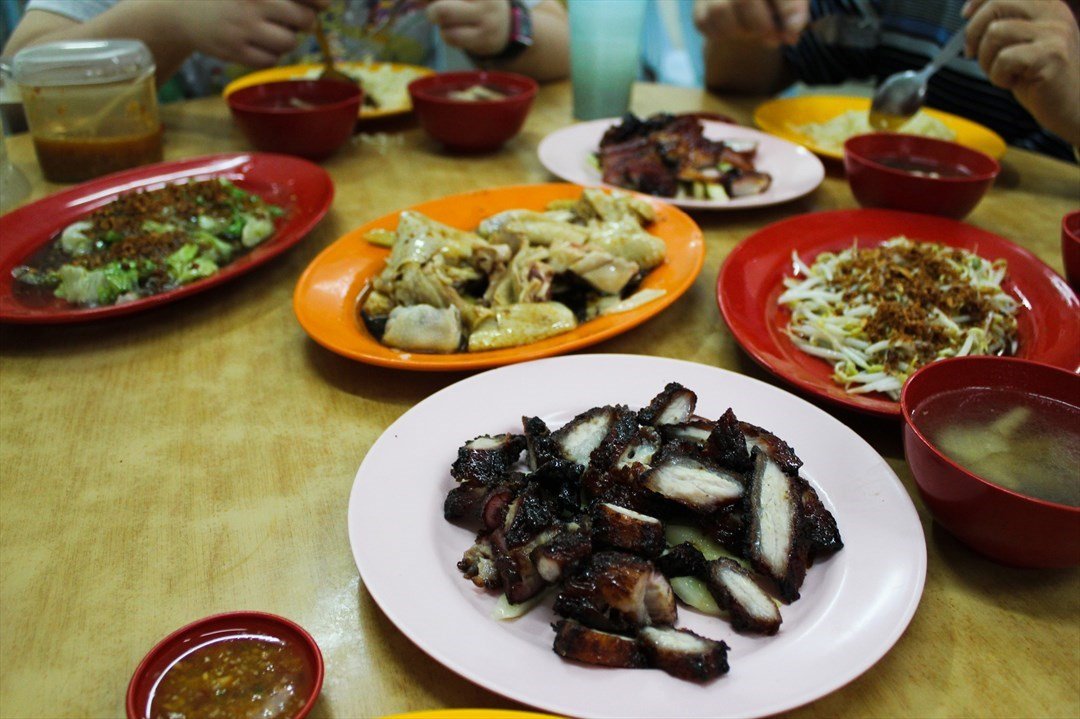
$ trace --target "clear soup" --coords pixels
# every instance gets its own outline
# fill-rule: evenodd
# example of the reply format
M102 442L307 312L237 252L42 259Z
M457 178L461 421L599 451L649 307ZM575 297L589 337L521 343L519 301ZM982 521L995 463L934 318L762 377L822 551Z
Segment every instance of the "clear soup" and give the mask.
M1080 408L1051 398L1010 389L977 388L949 391L936 395L919 404L913 411L914 423L934 446L952 460L983 479L1024 495L1069 506L1080 507Z

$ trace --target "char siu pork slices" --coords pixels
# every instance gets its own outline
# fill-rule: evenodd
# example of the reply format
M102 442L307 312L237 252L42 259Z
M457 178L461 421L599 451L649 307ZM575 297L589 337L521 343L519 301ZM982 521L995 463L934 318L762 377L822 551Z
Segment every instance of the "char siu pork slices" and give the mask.
M563 619L552 625L556 632L553 649L556 653L563 657L585 663L610 667L627 668L645 668L647 664L644 652L635 638L598 630L583 625L573 620Z
M477 532L457 566L466 579L527 611L550 586L556 615L554 650L560 656L585 663L622 668L654 667L689 681L706 682L727 672L727 644L675 627L678 616L674 583L703 612L721 614L741 634L771 635L783 630L779 603L798 600L807 568L844 547L837 523L811 484L799 474L802 463L790 445L766 429L739 420L731 408L715 420L696 414L698 399L694 391L672 381L642 409L616 404L589 409L553 431L541 417L523 416L521 433L485 434L464 443L449 471L455 481L442 506L445 519Z
M631 632L641 627L656 624L673 624L678 616L674 594L666 578L647 560L630 553L614 551L601 551L593 554L576 573L563 580L562 589L555 599L555 610L559 615L576 620L589 627L612 632Z
M724 642L705 638L689 630L670 627L645 627L637 635L642 646L649 665L660 669L678 678L690 681L706 682L728 672L729 667L727 659L728 646Z

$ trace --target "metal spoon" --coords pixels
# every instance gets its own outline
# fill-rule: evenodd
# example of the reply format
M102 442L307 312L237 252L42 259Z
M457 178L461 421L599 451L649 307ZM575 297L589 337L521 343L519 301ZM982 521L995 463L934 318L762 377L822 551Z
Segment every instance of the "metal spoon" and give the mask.
M315 35L324 59L324 70L320 75L320 79L326 79L357 84L356 80L345 73L335 69L332 53L322 25L321 19L317 15L314 28Z
M966 27L966 22L929 63L919 72L909 70L891 75L879 86L873 97L869 118L870 125L875 129L889 131L897 129L916 113L924 103L929 78L950 60L957 56L963 47Z

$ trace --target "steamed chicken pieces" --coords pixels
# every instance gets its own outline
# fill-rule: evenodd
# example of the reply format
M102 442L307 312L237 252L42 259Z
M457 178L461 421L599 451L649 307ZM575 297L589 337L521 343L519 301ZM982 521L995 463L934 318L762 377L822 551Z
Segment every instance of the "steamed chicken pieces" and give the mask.
M665 243L644 229L655 219L652 206L638 197L586 188L579 200L555 201L546 211L508 210L482 220L475 232L453 228L413 211L402 212L392 239L392 249L384 270L376 277L362 302L361 315L368 328L385 344L403 350L421 352L483 351L523 345L565 332L601 314L622 311L659 296L653 291L634 292L644 275L664 261Z
M765 429L738 420L730 408L715 422L695 414L697 395L675 382L637 412L624 405L595 407L553 432L540 417L523 417L521 434L483 435L463 444L449 472L457 482L444 502L444 518L479 531L457 567L478 586L503 593L510 606L530 602L550 588L555 594L554 652L565 658L596 665L628 668L655 667L685 680L707 681L728 671L727 644L675 627L678 617L677 596L697 607L684 588L697 585L738 633L776 635L782 625L781 606L798 599L807 570L815 560L840 550L842 543L835 519L799 472L802 463L788 444ZM696 541L671 543L676 527L691 531Z

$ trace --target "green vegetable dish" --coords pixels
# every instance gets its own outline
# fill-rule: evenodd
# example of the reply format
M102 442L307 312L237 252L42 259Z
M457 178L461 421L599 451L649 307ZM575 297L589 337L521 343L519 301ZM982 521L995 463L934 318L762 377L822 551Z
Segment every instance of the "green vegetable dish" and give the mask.
M274 235L275 221L285 210L237 187L224 178L195 181L124 195L66 227L27 262L12 271L23 296L45 300L55 297L77 305L90 307L113 305L163 293L209 276Z

